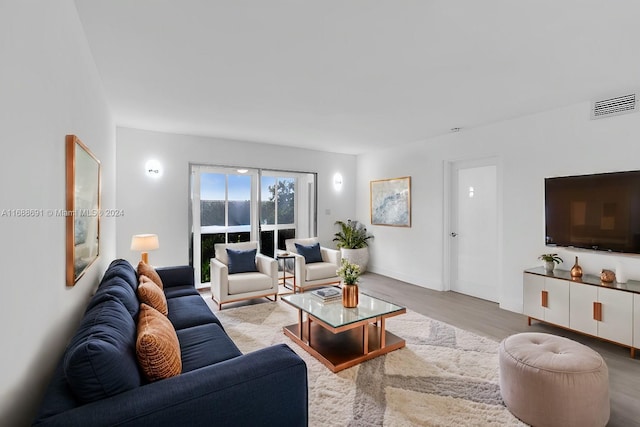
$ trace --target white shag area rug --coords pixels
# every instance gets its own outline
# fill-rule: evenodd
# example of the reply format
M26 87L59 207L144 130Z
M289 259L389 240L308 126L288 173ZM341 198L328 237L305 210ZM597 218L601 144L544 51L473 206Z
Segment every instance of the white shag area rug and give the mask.
M498 379L498 343L494 341L429 318L408 310L406 314L387 319L387 329L406 340L406 347L334 374L312 356L284 335L282 327L297 322L297 310L282 301L225 309L216 313L230 336L242 352L246 353L278 343L286 343L305 360L308 368L309 398L309 426L524 426L505 407L500 394Z

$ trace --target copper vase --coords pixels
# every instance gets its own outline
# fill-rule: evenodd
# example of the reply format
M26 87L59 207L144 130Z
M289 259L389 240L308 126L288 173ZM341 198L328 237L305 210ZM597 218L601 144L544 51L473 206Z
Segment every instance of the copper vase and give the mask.
M344 284L342 290L342 302L344 307L349 308L357 307L358 303L358 286L355 284Z
M570 269L570 274L572 278L578 278L582 277L583 273L582 267L578 264L578 258L576 255L575 259L575 263L571 270Z

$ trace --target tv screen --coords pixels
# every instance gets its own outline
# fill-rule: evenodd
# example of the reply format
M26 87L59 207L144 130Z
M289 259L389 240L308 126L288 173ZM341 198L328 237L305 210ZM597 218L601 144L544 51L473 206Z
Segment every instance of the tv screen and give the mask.
M597 250L640 254L640 171L610 173L578 176L545 178L545 208L546 244L567 247L587 248Z

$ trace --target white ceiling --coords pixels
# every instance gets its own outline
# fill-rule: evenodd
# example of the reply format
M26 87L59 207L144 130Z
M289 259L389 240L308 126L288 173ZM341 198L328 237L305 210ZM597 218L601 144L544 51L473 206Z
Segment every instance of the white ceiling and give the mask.
M640 1L632 0L252 0L74 0L118 126L281 144L352 154L423 140L449 132L454 127L468 128L611 95L625 94L640 89Z

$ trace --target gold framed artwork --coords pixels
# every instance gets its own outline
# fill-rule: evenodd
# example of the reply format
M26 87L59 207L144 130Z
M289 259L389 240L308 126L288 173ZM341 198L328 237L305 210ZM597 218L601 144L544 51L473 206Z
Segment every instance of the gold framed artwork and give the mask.
M73 286L99 256L100 248L101 163L83 142L74 135L66 135L66 209L65 213L66 221L66 286Z
M411 227L411 177L401 177L399 178L376 180L370 182L370 216L372 225L381 225L403 227Z

